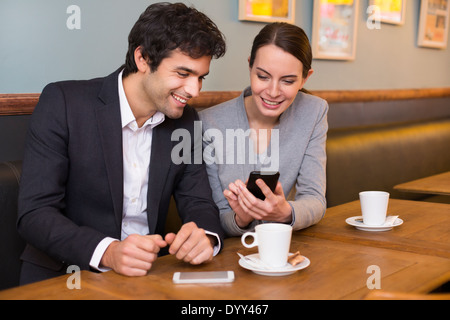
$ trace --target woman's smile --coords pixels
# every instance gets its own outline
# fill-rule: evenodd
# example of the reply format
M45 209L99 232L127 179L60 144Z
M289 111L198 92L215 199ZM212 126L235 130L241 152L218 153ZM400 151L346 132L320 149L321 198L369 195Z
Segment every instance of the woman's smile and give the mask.
M284 100L282 101L275 101L266 99L261 97L263 104L266 108L272 109L276 109L280 107Z

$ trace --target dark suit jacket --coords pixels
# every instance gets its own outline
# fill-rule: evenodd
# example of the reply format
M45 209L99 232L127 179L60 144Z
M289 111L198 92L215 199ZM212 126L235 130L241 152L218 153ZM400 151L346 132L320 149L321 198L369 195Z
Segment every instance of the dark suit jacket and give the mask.
M118 70L107 77L84 81L68 81L49 84L43 91L31 119L26 144L19 200L18 230L29 244L20 258L28 263L24 273L38 273L45 269L58 270L65 274L64 266L73 264L83 269L89 269L89 262L98 243L106 236L120 239L123 202L123 172L122 133L118 89ZM186 128L194 138L194 121L198 119L196 111L187 106L182 117L173 121L167 117L163 123L154 128L150 166L148 201L148 220L150 233L163 235L170 198L174 195L180 216L184 223L194 221L200 227L223 236L217 208L213 201L204 165L194 164L174 164L171 160L171 149L180 142L171 140L171 134L175 129Z

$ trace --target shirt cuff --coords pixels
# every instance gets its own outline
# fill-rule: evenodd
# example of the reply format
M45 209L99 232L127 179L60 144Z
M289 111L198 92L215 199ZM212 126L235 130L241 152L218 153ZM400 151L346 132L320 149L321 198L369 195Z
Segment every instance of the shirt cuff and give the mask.
M101 268L100 265L101 260L106 250L111 243L118 240L113 238L107 237L106 237L98 244L92 256L89 264L91 268L101 272L105 272L111 270L110 268Z
M215 256L220 252L221 248L221 242L219 237L218 234L205 230L205 233L208 235L216 237L217 241L217 245L214 246L213 256Z

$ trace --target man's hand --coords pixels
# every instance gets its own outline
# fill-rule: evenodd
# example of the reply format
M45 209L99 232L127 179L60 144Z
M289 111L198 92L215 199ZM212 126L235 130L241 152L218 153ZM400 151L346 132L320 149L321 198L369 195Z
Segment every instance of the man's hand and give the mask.
M101 260L101 266L113 269L116 272L128 276L143 276L147 274L148 270L152 267L152 263L156 260L160 248L167 246L167 242L163 240L160 235L151 235L143 236L134 234L129 236L124 241L116 241L111 243L106 250Z
M212 260L214 251L214 240L207 235L203 229L197 227L197 226L194 222L190 222L183 225L177 234L172 233L166 234L165 241L170 245L169 249L169 253L176 256L176 258L194 265L200 264L204 262Z

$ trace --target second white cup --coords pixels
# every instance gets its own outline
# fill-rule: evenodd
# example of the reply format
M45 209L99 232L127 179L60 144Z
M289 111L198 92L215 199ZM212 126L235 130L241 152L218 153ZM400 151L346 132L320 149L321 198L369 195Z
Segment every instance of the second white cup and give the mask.
M376 226L383 225L386 220L387 211L389 199L389 193L382 191L365 191L359 193L361 208L363 219L363 224L370 226Z
M255 232L247 232L242 235L241 240L242 244L247 248L258 246L259 255L262 262L274 268L283 267L287 264L287 259L289 254L292 232L292 227L289 225L278 223L265 223L255 226ZM250 236L254 238L253 243L247 244L245 240Z

